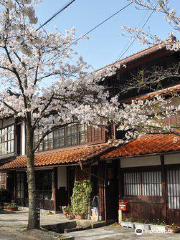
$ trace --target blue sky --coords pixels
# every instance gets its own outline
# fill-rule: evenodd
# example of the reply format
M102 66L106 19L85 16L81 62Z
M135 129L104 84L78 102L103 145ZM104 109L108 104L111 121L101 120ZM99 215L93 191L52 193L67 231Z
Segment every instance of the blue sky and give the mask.
M136 10L134 6L132 5L120 13L89 35L90 39L88 40L80 40L76 49L81 56L96 69L116 61L121 54L123 50L125 50L130 42L128 38L122 36L121 24L133 27L140 27L146 20L150 14L150 12ZM126 0L76 0L75 2L46 26L47 31L53 30L53 26L57 26L62 33L66 29L70 29L75 26L76 28L77 37L83 34L98 24L106 18L120 9L129 2ZM69 1L70 0L44 0L39 5L37 11L37 15L41 24L44 22ZM168 32L170 32L170 28L163 17L163 15L155 13L151 18L146 26L146 30L149 26L152 33L164 39L168 38ZM124 56L130 55L146 47L141 45L136 41ZM179 0L169 0L176 9L176 11L180 11L180 7Z

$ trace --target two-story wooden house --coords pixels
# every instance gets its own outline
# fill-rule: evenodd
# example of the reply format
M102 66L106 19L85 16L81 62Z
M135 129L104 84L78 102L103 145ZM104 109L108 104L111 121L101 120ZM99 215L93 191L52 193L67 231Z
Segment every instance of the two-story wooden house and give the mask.
M127 201L130 205L129 211L124 213L124 217L131 217L135 219L161 219L170 222L174 222L174 216L177 217L180 212L180 194L179 196L180 182L179 172L180 160L178 155L173 155L180 150L180 144L173 143L174 136L147 136L147 139L135 140L123 146L115 147L107 143L108 139L117 138L123 138L124 132L116 132L115 126L111 126L108 131L103 127L95 128L88 126L75 124L60 128L47 136L40 146L35 156L36 184L38 201L40 208L58 211L60 206L66 205L70 202L73 186L75 180L81 180L86 178L91 179L93 188L92 196L99 196L99 213L102 218L106 220L111 219L118 220L118 214L119 200ZM6 119L0 121L0 131L7 131L7 134L2 137L0 141L0 150L2 166L0 168L1 172L2 186L8 188L12 194L12 199L20 206L28 206L27 190L25 144L26 132L26 126L21 122L15 121L12 119ZM121 89L126 87L126 83L140 70L150 69L154 66L160 66L166 68L178 63L180 59L180 54L167 51L165 47L154 46L149 48L117 62L107 67L117 67L116 74L105 79L104 83L109 88L112 95L117 94ZM150 92L152 90L148 87L140 90L135 88L120 95L120 101L127 101L127 99ZM166 79L161 84L164 88L172 84L177 84L180 79ZM172 192L168 195L169 188L172 189L177 188L177 192ZM172 201L177 201L171 210ZM148 206L148 212L144 211ZM176 200L172 200L173 196ZM171 214L168 215L168 210Z

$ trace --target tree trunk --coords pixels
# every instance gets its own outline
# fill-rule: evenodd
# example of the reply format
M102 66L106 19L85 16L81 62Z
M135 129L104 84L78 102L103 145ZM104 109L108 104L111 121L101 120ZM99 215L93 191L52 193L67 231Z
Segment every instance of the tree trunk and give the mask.
M28 189L28 193L29 209L28 224L27 229L30 230L40 228L40 223L38 217L39 217L38 214L36 203L36 194L35 179L34 160L34 149L33 151L34 134L33 129L29 126L27 126L27 138L26 142L27 154L27 173Z

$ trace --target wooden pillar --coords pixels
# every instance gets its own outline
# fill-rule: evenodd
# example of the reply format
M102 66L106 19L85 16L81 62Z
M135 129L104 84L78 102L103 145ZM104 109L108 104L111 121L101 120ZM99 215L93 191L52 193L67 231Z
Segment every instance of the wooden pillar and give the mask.
M13 195L13 199L16 203L16 187L17 189L16 182L16 174L17 176L16 171L14 171L14 182Z
M123 173L121 167L121 160L119 160L119 172L118 170L119 178L119 197L118 195L119 201L123 198ZM123 219L123 214L121 210L119 210L118 211L118 222L121 223ZM119 205L118 208L119 209Z
M164 162L164 155L162 155L160 156L161 164L161 175L162 191L162 197L164 202L163 206L164 204L162 212L163 216L164 219L163 219L166 223L167 221L167 185L166 174Z
M56 212L58 209L57 192L57 179L58 181L57 176L58 178L57 173L57 168L54 167L53 170L53 184L54 182L53 186L54 200L54 211Z
M103 218L101 219L107 221L106 204L106 186L105 177L106 173L105 175L106 169L106 162L104 161L99 161L98 166L98 172L99 178L98 182L99 194L99 199L100 203L99 210L99 215Z

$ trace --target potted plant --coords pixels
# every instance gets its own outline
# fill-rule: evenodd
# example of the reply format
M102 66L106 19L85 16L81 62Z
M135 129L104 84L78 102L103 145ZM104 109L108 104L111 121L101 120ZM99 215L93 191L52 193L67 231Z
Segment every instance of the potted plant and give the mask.
M178 225L173 224L171 225L167 225L166 227L166 231L173 233L180 233L180 226Z
M7 202L3 203L3 209L8 209L8 207L10 203L5 203Z
M17 207L16 203L11 203L8 205L8 209L12 211L18 211L18 205Z
M69 209L70 211L69 206L63 206L62 209L63 214L66 216L68 213L69 215Z
M88 211L90 199L90 195L92 191L91 182L88 180L87 180L80 181L75 181L74 187L73 190L73 194L71 200L72 211L75 216L76 219L82 219L87 218L88 214Z
M72 210L71 206L67 205L69 206L66 206L62 207L63 215L64 213L65 217L69 218L70 215L72 215Z

